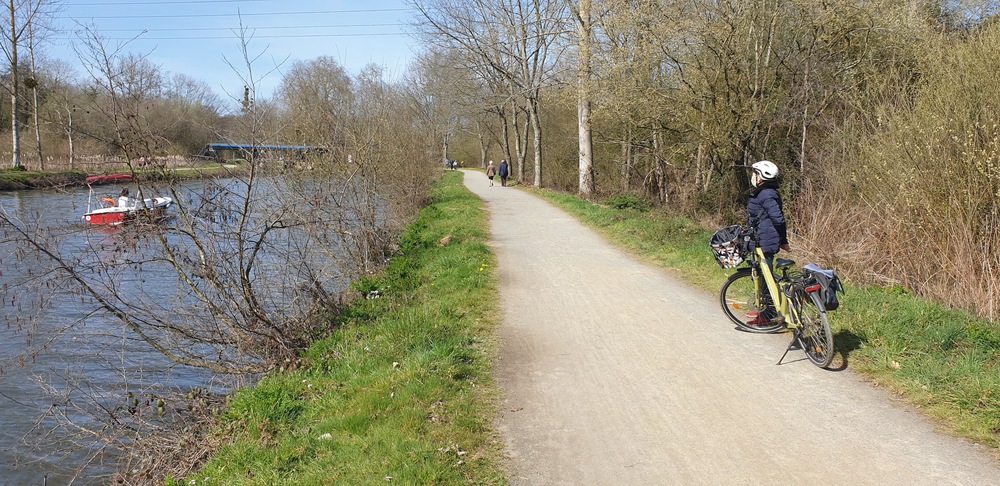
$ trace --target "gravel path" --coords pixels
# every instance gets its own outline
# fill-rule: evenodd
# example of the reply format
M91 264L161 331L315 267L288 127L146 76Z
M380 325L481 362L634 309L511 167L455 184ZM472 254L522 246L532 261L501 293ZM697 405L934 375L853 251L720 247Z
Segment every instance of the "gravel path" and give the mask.
M492 246L497 253L503 321L500 331L503 342L497 373L504 397L498 428L506 441L512 485L770 485L818 483L852 485L1000 485L1000 462L988 449L942 434L923 416L851 372L822 371L807 361L801 351L792 350L782 366L775 365L790 339L785 335L751 335L735 331L720 311L716 296L689 287L663 270L639 263L563 212L518 188L490 187L483 172L465 171L465 185L485 201L491 218Z

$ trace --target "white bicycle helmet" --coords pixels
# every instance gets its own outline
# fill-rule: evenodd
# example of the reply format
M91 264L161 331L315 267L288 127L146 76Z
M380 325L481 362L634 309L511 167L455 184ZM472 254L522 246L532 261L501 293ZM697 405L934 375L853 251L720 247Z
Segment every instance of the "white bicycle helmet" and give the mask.
M773 163L767 160L763 160L752 164L751 168L765 181L775 179L779 173L778 167Z

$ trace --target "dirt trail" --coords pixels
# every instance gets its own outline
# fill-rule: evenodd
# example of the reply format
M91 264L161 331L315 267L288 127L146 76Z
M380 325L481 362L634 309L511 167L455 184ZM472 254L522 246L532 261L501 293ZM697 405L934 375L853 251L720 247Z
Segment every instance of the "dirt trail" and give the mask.
M735 331L722 314L715 296L689 287L662 270L638 263L560 210L516 188L490 187L482 172L465 171L465 185L487 202L501 283L500 301L504 310L498 379L505 396L499 428L507 443L513 485L706 485L757 484L1000 485L1000 462L985 448L939 433L928 420L849 371L836 372L819 370L794 349L781 367L774 365L788 344L787 335L751 335Z

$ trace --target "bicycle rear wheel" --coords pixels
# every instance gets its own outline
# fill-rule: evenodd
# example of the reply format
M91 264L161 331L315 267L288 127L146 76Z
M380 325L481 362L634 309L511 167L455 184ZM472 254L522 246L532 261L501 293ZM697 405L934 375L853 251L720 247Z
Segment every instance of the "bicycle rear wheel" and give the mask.
M826 313L825 307L817 292L807 293L801 291L795 294L793 302L797 311L800 327L796 333L796 338L799 344L805 352L810 361L822 368L828 367L831 363L835 354L832 332Z
M722 308L731 321L743 330L756 333L770 333L782 328L784 324L779 319L758 325L750 325L762 312L768 311L760 305L761 300L757 296L757 287L753 278L751 269L743 268L730 276L722 287L720 293L720 303ZM769 311L774 312L772 307Z

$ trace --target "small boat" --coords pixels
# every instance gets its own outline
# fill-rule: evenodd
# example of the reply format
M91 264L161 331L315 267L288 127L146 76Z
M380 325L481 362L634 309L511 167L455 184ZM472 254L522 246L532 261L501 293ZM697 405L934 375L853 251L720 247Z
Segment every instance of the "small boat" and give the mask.
M173 203L172 197L157 197L142 199L129 197L127 188L123 190L121 195L116 198L110 196L106 196L99 199L96 209L90 209L95 198L93 188L90 187L87 211L83 217L84 221L90 224L103 225L116 225L135 220L156 220L162 218ZM133 180L129 174L112 174L108 175L87 177L88 187L92 184L122 182L127 182Z
M104 174L100 175L88 176L85 181L87 185L105 184L127 182L132 182L132 174Z

